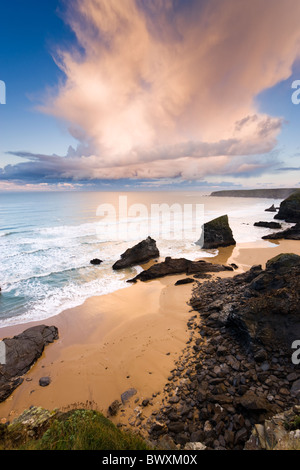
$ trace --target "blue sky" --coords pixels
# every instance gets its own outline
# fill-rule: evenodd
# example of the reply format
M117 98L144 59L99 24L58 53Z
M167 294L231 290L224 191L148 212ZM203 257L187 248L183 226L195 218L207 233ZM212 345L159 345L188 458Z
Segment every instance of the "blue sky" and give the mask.
M189 1L171 0L162 3L158 1L124 0L121 4L113 0L78 0L72 2L57 0L11 0L1 4L0 55L0 76L7 88L6 105L0 105L0 190L44 189L214 189L226 187L261 187L300 186L300 147L299 138L300 106L292 105L292 82L300 78L300 35L294 18L300 10L298 0L288 0L296 6L292 12L279 0L269 16L270 0L266 0L262 11L258 0L252 1L249 11L244 12L238 0L224 0L226 16L218 0ZM236 18L244 26L235 30ZM58 51L64 51L57 66ZM268 42L268 37L273 35L275 40ZM257 20L257 8L262 19ZM257 37L252 36L256 27Z

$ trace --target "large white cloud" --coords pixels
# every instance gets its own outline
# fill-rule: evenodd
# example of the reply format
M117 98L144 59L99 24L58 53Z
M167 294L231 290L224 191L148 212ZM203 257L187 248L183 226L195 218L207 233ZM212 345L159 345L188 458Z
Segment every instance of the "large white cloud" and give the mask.
M232 173L239 172L241 167L240 156L244 156L244 170L256 171L258 163L253 164L249 155L265 154L273 150L284 121L279 117L271 117L261 113L255 106L255 97L262 91L289 77L295 60L298 56L300 37L299 19L300 15L300 0L223 0L189 1L189 7L178 8L178 0L72 0L66 14L66 20L75 32L81 50L58 51L56 60L67 76L56 94L50 97L41 109L68 122L71 132L80 142L78 151L70 152L68 158L56 163L66 178L172 177L178 175L195 179L212 173L227 174L229 161Z

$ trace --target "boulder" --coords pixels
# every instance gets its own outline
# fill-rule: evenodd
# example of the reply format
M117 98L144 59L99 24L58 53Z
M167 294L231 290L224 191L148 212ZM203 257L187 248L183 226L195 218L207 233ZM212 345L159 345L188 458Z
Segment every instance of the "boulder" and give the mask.
M184 258L176 259L172 259L171 257L167 257L164 262L158 263L152 266L148 269L138 274L135 278L126 282L135 282L139 280L144 282L166 276L171 275L184 273L188 275L200 273L217 272L229 270L233 271L232 267L215 264L206 262L202 260L198 261L191 261Z
M292 253L282 253L271 259L267 262L266 266L266 270L269 271L274 271L276 272L293 268L293 267L300 266L300 256Z
M103 261L99 259L94 259L90 261L90 264L95 265L100 265Z
M56 327L50 326L40 325L29 329L11 339L4 339L3 341L5 345L6 353L6 363L1 365L0 366L0 402L4 401L23 381L23 376L39 358L42 354L46 346L58 339L58 331Z
M232 231L229 225L228 216L224 215L205 224L204 225L204 243L202 247L204 249L214 249L220 247L225 247L229 246L236 245L236 242L233 237ZM201 245L201 239L196 243Z
M196 281L192 278L184 278L186 279L178 280L175 284L175 286L184 285L189 284L194 282Z
M51 381L50 377L41 377L39 380L39 385L42 387L46 387L50 385Z
M281 203L278 214L274 217L275 219L284 220L289 223L295 223L300 222L300 190L298 190L291 195Z
M149 237L147 239L141 242L133 247L128 249L121 255L121 259L116 262L113 266L113 270L118 270L138 265L145 263L150 260L159 257L160 255L159 251L156 245L156 241Z

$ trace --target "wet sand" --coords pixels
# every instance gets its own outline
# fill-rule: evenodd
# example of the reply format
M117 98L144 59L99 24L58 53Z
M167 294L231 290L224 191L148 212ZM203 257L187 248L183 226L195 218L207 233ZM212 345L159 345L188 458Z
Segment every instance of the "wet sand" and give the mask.
M161 393L176 362L185 346L189 336L187 321L194 314L188 304L191 295L192 284L174 287L175 281L187 276L168 276L168 277L145 283L139 283L111 294L89 299L82 306L68 310L46 321L31 323L0 329L0 339L13 336L36 324L56 325L59 330L59 340L46 347L42 356L26 375L24 381L6 401L0 405L0 419L12 420L30 406L41 406L48 409L58 408L63 409L90 401L94 408L106 413L109 405L128 389L133 388L137 389L137 395L126 405L123 420L127 420L131 409L136 406L135 399L141 400L157 395L153 401L154 406L160 407ZM215 273L214 277L232 276L257 264L264 264L271 258L281 253L295 253L300 255L300 243L296 241L282 241L275 244L263 241L258 243L241 245L221 249L215 258L205 259L211 262L225 264L235 263L239 268L234 272ZM45 376L51 376L51 384L45 388L38 386L39 379ZM150 414L154 409L150 406L144 412Z

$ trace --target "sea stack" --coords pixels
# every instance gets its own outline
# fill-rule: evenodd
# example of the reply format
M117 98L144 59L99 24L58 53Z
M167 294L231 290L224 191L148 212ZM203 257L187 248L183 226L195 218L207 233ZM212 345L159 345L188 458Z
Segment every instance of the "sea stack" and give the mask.
M298 190L291 195L281 203L280 208L278 214L275 215L274 219L284 220L289 223L296 223L300 222L300 190Z
M138 265L159 257L160 255L159 251L156 245L156 241L149 237L143 241L131 248L127 250L121 255L121 259L114 264L113 267L114 270L118 270Z
M228 215L224 215L205 224L204 227L204 243L202 247L204 249L213 249L221 247L225 247L233 245L236 245L236 241L234 240L232 231L229 225ZM196 243L201 245L201 239Z

